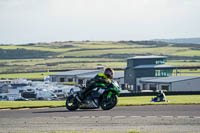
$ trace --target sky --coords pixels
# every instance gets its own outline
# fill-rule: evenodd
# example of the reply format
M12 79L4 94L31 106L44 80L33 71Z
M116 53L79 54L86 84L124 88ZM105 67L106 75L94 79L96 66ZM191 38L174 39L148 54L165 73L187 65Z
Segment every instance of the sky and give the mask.
M43 42L66 41L81 41L85 40L98 41L109 41L132 40L136 41L139 40L162 39L181 38L200 37L200 0L0 0L0 44L19 44Z

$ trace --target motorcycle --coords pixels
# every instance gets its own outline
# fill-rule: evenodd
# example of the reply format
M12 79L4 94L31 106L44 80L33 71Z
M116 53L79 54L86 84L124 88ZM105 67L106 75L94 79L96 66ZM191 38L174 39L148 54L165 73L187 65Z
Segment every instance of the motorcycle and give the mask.
M69 94L66 100L66 108L71 111L74 111L78 109L96 109L101 107L104 110L109 110L116 106L116 105L118 101L118 97L120 93L120 88L117 82L113 80L112 80L111 84L107 87L103 83L99 84L97 84L97 87L93 89L89 92L88 91L87 97L86 97L82 100L79 99L79 95L81 94L81 91L77 91L76 93L73 89L71 89Z

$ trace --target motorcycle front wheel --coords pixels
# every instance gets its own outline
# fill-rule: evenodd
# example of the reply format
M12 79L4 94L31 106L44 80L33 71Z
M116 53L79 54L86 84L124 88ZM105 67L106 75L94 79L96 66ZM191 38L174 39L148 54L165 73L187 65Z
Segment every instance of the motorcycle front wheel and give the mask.
M74 111L78 109L79 107L79 103L77 99L73 96L72 95L68 97L67 96L66 104L66 108L71 111Z
M109 110L116 106L117 102L118 102L118 97L115 95L113 95L109 98L107 98L107 95L104 95L102 100L100 104L101 108L104 110Z

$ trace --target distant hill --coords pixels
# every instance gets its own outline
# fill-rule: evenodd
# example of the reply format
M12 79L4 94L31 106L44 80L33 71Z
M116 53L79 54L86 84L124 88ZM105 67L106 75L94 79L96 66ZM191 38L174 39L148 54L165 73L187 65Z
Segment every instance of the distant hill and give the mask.
M152 41L159 41L171 43L189 43L192 44L190 43L195 44L200 44L200 38L178 38L176 39L155 39Z
M181 66L200 66L200 44L186 43L172 43L157 41L136 41L130 40L128 41L121 41L117 42L107 41L67 41L63 42L41 43L31 43L24 45L0 45L0 73L25 72L32 72L58 70L81 69L90 69L97 68L101 66L116 68L125 68L127 64L126 59L131 57L138 56L150 55L163 56L167 56L169 61L173 64L170 65Z

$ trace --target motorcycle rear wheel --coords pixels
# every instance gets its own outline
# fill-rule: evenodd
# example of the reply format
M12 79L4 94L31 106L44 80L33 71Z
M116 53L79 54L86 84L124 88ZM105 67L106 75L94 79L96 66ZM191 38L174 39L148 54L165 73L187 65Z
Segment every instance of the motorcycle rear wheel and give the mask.
M77 99L73 96L72 95L68 97L67 96L66 104L66 108L71 111L74 111L78 109L79 107L79 103Z
M109 98L108 99L106 94L103 98L103 100L102 100L100 105L103 110L109 110L116 106L116 105L118 101L118 97L115 95L113 95Z

